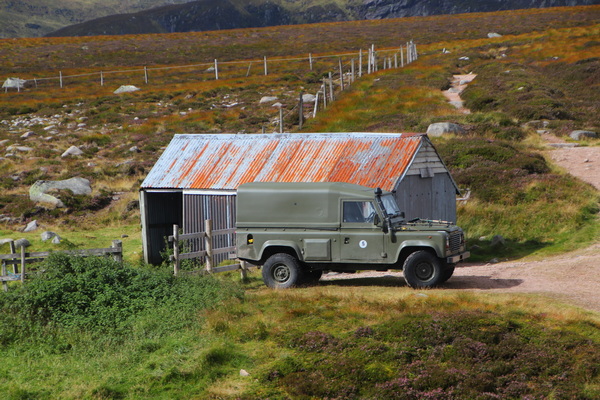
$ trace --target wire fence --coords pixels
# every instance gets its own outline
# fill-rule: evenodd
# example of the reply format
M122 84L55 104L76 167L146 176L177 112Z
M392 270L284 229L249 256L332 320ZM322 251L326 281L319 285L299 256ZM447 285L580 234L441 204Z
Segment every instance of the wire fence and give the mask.
M249 77L251 73L267 76L274 73L275 66L279 66L278 73L289 71L282 67L294 63L305 63L310 71L314 71L318 62L327 61L328 66L335 64L335 59L339 60L340 70L332 72L332 77L344 77L344 70L353 77L351 79L383 69L403 67L418 58L416 45L411 41L397 48L376 50L374 44L367 50L348 53L315 56L311 54L303 57L277 58L268 59L265 55L262 59L231 61L220 61L216 59L210 62L182 65L158 67L141 66L127 69L106 71L102 70L84 73L64 74L62 70L55 75L43 77L7 77L2 87L7 94L10 88L18 92L25 88L58 87L63 88L68 85L80 83L84 80L104 86L109 80L118 75L130 82L143 82L150 85L153 76L157 77L176 70L180 72L177 81L194 80L198 81L230 79L244 77Z

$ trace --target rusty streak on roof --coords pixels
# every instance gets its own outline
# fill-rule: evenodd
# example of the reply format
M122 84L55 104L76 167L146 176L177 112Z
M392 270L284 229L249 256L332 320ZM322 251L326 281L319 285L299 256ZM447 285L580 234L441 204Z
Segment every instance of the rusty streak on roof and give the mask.
M418 151L423 140L428 140L424 134L355 133L306 134L176 134L142 184L142 189L178 189L235 190L241 184L254 181L267 182L348 182L390 191L395 189L397 182L403 177Z

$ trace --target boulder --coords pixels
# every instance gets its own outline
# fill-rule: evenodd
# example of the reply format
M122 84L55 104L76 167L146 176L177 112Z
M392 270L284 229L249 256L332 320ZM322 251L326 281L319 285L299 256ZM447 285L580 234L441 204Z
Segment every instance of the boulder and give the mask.
M264 96L260 99L259 104L270 103L278 100L278 97L274 96Z
M441 122L437 123L430 124L427 130L427 134L432 137L439 137L448 134L464 134L465 132L464 128L457 124L446 122Z
M31 244L27 239L23 238L22 238L15 241L15 248L18 249L22 248L22 247L26 248L31 246Z
M494 32L491 32L487 34L487 37L490 38L495 38L502 37L502 35Z
M133 92L140 90L140 89L133 85L123 85L116 90L112 93L117 94Z
M53 232L50 231L46 231L41 234L41 240L45 242L46 241L51 239L57 236L57 234Z
M60 236L56 235L56 236L52 238L52 244L60 244L62 239L61 238Z
M305 103L314 103L316 100L316 96L312 94L306 93L308 94L303 94L302 99L304 104Z
M598 134L592 131L582 130L575 130L571 132L569 136L574 140L579 140L587 138L588 139L594 139L598 138Z
M61 156L62 158L70 156L79 156L83 154L84 154L82 150L75 146L72 146L64 152Z
M25 228L24 228L23 232L32 232L38 229L37 220L32 220L34 221L29 222Z
M35 202L46 203L58 208L65 207L61 200L51 195L47 194L48 191L53 190L69 190L76 195L90 195L92 191L89 180L78 177L73 178L61 181L43 181L43 180L35 182L30 188L30 199Z
M504 246L505 244L505 238L501 235L494 235L491 241L491 246Z

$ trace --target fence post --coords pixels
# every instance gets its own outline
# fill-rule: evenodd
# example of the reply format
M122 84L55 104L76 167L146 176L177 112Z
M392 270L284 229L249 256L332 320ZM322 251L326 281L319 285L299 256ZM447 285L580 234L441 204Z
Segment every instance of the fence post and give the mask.
M313 54L309 53L309 61L310 69L312 72L313 68L313 62L312 55Z
M179 248L179 229L178 225L173 225L173 250L174 272L174 276L178 276L179 274L180 269Z
M147 68L148 67L144 66L144 76L145 84L148 84L148 75Z
M264 75L267 76L268 74L267 58L268 57L264 56Z
M313 112L313 118L316 118L317 111L318 107L319 97L320 91L321 90L317 91L315 98L315 102Z
M327 94L326 83L326 79L324 76L323 81L322 89L323 91L323 108L324 110L327 106L327 100L326 102Z
M249 76L252 64L253 63L250 63L247 71L246 77L247 77Z
M362 53L362 49L360 49L359 52L359 64L358 77L361 78L362 76L362 67L363 59L362 61L363 56Z
M341 90L344 91L344 84L343 71L342 62L341 58L338 58L339 69L340 77L341 86Z
M112 243L111 248L112 248L119 251L114 253L113 254L113 258L115 262L121 263L123 262L123 258L122 241L120 240L113 240Z
M351 83L354 83L355 81L355 60L356 59L352 58L351 63Z
M400 50L401 62L401 67L404 67L404 59L403 46L400 46Z
M103 73L101 70L100 75L100 80L101 86L104 86L104 80Z
M214 62L215 78L217 80L219 80L218 69L218 62L216 58Z
M283 107L281 106L279 106L279 133L283 133L284 129L284 124Z
M23 244L21 247L21 282L23 282L25 281L26 265L26 257L25 259L26 252L25 247Z
M303 97L303 93L301 90L299 97L299 129L302 129L304 117L304 110Z
M394 55L394 68L396 68L397 70L398 66L398 55L396 52Z
M59 71L59 78L60 84L60 88L63 88L63 84L62 71Z
M333 83L332 72L329 72L328 77L329 75L329 81L330 97L330 101L333 101L334 99Z
M247 279L247 273L248 269L245 261L241 260L240 261L241 279L242 281L246 281Z
M7 271L6 264L3 260L2 262L1 273L2 276L6 276L7 275ZM8 285L6 281L3 281L3 289L6 293L8 290Z
M16 249L14 240L9 243L11 255L12 254L16 254ZM17 274L17 260L15 257L13 260L13 274Z
M206 259L206 270L209 274L213 272L213 253L212 248L213 250L212 243L212 220L205 220L205 237Z

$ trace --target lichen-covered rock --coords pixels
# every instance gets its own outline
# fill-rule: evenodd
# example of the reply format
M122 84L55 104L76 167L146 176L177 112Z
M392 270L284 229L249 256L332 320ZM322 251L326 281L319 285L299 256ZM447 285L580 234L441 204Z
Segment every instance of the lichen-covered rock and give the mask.
M68 190L77 195L90 195L92 191L89 180L84 178L77 177L61 181L45 181L43 180L35 182L30 188L30 199L37 203L45 203L58 208L65 207L61 200L47 193L48 191L56 189L57 190Z

